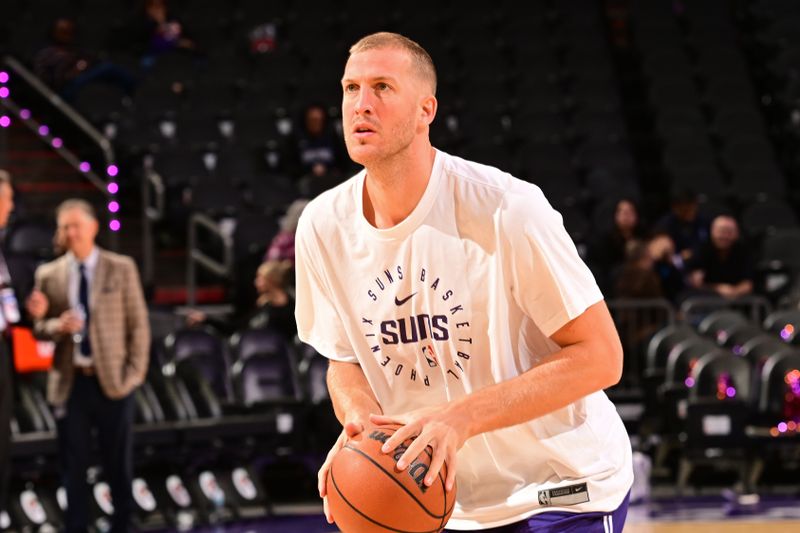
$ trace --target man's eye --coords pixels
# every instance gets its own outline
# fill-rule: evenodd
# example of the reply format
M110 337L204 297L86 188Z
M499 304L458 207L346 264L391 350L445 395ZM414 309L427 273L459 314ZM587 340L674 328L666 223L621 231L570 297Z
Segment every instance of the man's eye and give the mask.
M381 83L383 82L376 84L376 89L380 91L386 90L390 87L385 83Z
M357 85L353 84L347 84L345 87L345 92L354 92L356 89L357 91Z

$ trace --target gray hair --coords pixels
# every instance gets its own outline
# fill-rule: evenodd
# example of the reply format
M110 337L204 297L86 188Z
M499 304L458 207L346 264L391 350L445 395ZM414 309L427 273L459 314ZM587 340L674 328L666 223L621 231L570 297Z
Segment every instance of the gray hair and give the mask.
M97 221L95 211L91 204L87 201L82 199L72 198L64 201L56 208L56 220L60 217L63 212L74 209L79 209L92 219Z

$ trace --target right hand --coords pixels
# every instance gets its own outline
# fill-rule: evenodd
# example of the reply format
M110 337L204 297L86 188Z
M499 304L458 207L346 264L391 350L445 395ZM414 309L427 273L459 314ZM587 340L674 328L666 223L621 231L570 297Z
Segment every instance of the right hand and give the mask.
M49 302L47 296L41 291L35 288L31 293L26 301L26 310L33 319L37 320L43 318L46 314L49 307Z
M326 459L318 473L318 488L320 496L323 500L324 513L326 517L327 522L332 524L334 520L328 505L327 492L327 479L332 461L337 452L344 447L347 442L360 434L365 430L364 424L357 422L347 422L336 442L328 453Z
M83 319L73 310L65 310L60 316L60 326L59 328L62 333L73 334L80 331L83 327Z

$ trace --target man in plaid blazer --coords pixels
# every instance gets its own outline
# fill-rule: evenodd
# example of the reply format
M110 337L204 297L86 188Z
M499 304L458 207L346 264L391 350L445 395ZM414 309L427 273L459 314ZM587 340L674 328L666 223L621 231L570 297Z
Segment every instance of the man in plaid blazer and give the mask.
M36 321L34 331L38 337L57 342L52 369L49 376L47 395L56 415L59 444L68 502L66 517L66 532L87 531L89 518L86 472L91 460L91 429L96 427L104 477L110 484L114 510L112 532L127 531L131 512L133 391L146 377L149 355L150 333L146 306L137 269L131 258L100 249L94 244L99 225L91 206L82 200L66 200L57 209L58 231L67 251L62 257L41 266L36 273L36 286L47 298L49 306L46 316Z

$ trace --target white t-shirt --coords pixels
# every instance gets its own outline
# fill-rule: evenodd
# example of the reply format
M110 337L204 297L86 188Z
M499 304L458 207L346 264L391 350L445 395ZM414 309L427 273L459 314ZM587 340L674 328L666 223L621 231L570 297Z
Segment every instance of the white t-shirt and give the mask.
M301 216L296 237L297 319L299 338L332 360L359 363L385 414L397 414L425 406L438 405L521 374L559 348L548 337L603 297L565 230L559 213L550 206L539 188L491 167L470 162L438 151L425 193L409 217L390 229L376 229L363 217L362 200L365 170L311 202ZM566 407L525 423L469 438L458 455L457 502L448 529L472 530L505 525L548 510L583 512L615 510L632 485L631 449L627 433L614 407L603 392L596 392Z

